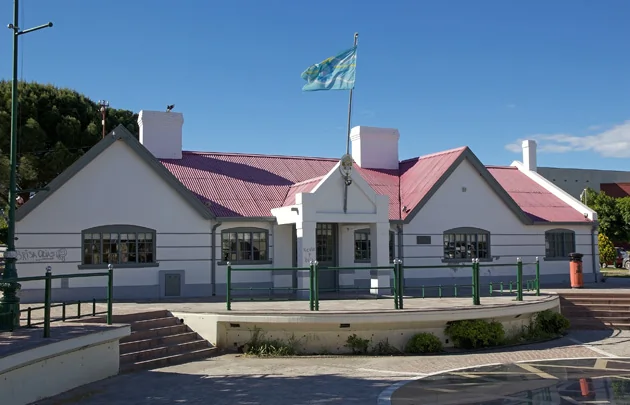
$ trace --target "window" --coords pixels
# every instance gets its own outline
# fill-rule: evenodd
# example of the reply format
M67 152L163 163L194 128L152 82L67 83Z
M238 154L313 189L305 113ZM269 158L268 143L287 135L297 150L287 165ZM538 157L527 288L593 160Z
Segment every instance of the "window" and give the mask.
M82 268L105 267L109 264L119 267L143 267L156 266L156 249L155 240L156 232L152 229L130 225L112 225L93 228L82 231Z
M268 251L268 231L260 228L234 228L221 231L222 243L222 261L234 264L241 263L264 263L269 262Z
M569 254L575 252L575 234L573 231L565 229L556 229L545 232L545 237L546 259L569 259Z
M371 246L370 229L361 229L354 232L354 261L359 263L364 262L366 263L371 261ZM396 256L395 241L395 233L392 231L389 232L389 260L391 263Z
M476 228L457 228L446 231L443 235L444 245L444 261L467 261L476 258L483 260L491 260L490 251L490 232Z

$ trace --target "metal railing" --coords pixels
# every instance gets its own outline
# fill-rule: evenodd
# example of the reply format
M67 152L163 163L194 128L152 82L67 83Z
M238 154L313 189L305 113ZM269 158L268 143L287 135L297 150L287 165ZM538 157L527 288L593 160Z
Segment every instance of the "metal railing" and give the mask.
M10 316L11 321L18 317L17 323L19 328L31 328L36 326L43 325L43 338L50 338L50 333L51 323L57 321L65 321L71 319L79 319L83 316L94 316L106 314L106 321L108 325L112 325L113 299L113 268L111 264L107 272L98 272L75 274L52 275L50 266L47 267L45 276L23 277L2 280L3 283L14 283L19 285L20 282L45 281L44 294L44 305L35 307L28 307L19 311L19 314L13 311L9 312L0 313L0 317ZM93 277L108 277L106 302L108 308L104 311L97 311L97 299L91 300L92 310L82 315L80 306L86 302L75 301L56 303L52 303L52 280L57 279L88 278ZM33 311L44 310L44 316L42 321L33 322ZM51 309L61 307L62 311L61 317L51 318ZM76 306L77 314L73 316L67 316L66 309ZM22 315L26 312L26 321L25 325L21 325ZM16 322L13 321L9 323L13 326ZM12 327L10 331L17 329Z
M405 266L401 260L397 259L393 261L397 267L395 271L395 293L396 309L403 309L403 299L405 291L414 290L420 290L420 297L425 299L427 290L432 289L437 290L437 297L441 298L445 297L444 290L448 288L453 292L451 297L460 297L459 291L464 288L470 288L472 293L471 297L474 305L480 305L481 295L480 263L479 259L473 259L471 264L447 264L440 266L431 265L423 266ZM506 293L506 286L509 287L509 293L515 293L517 301L523 301L523 291L534 291L536 296L540 296L540 264L538 256L535 262L525 263L518 257L516 263L484 263L483 267L516 267L516 280L507 282L489 282L489 292L491 296L497 293L502 295ZM471 268L471 284L431 285L429 286L423 285L416 287L407 287L404 283L406 270L451 269L456 268ZM523 280L523 265L535 265L535 274L533 279Z
M313 296L313 265L306 267L269 268L251 267L233 267L229 261L227 264L226 306L227 310L231 310L231 306L232 302L241 301L262 301L289 300L293 298L289 296L280 296L274 294L279 291L289 294L293 294L299 291L309 291L309 295ZM253 273L260 272L271 272L281 272L282 271L286 272L309 271L309 277L311 284L308 288L290 287L233 287L232 277L234 272L249 272ZM250 293L247 297L235 296L232 293L237 291L246 291ZM268 292L267 296L262 296L254 294L256 292L261 292L264 291Z
M416 266L407 266L399 259L394 259L392 265L376 267L320 267L318 261L311 261L308 267L286 268L233 267L229 262L227 266L227 282L226 303L227 311L232 309L232 302L239 301L260 301L289 300L295 298L290 296L280 296L273 294L277 291L292 293L300 291L308 291L309 301L309 310L318 311L320 307L320 292L327 292L320 288L320 272L349 270L358 271L377 271L388 270L392 272L393 280L392 286L371 288L379 290L375 298L381 297L381 290L385 289L393 295L394 309L404 309L404 303L405 291L416 290L421 290L421 298L427 298L426 290L436 289L438 298L446 297L445 290L449 289L453 292L451 297L461 297L460 292L462 288L470 288L472 292L471 297L474 305L481 305L481 298L480 263L479 259L473 259L470 264L455 264ZM510 293L515 294L517 301L523 301L523 291L535 291L536 296L540 296L540 264L538 258L533 263L523 263L519 257L516 263L484 263L482 267L516 267L516 280L507 282L489 282L489 295ZM308 271L309 287L233 287L232 274L234 272L270 272L287 271L293 272L302 271ZM405 287L405 272L409 270L420 270L453 269L460 268L471 269L471 284L429 285L423 285L416 287ZM535 278L523 280L523 269L524 265L535 265ZM357 292L367 288L352 286L341 286L333 290L339 292L352 290ZM246 297L234 297L232 291L249 291L250 295ZM254 296L253 292L262 290L270 292L266 297Z

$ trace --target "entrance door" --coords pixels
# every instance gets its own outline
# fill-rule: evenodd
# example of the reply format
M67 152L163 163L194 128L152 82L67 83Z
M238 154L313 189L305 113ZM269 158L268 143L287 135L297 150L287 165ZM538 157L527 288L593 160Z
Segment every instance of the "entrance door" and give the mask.
M317 223L316 228L316 259L319 263L319 268L324 269L327 267L336 267L338 254L338 239L337 241L338 229L337 224L333 223ZM319 274L319 286L320 292L333 292L338 290L338 270L322 270Z

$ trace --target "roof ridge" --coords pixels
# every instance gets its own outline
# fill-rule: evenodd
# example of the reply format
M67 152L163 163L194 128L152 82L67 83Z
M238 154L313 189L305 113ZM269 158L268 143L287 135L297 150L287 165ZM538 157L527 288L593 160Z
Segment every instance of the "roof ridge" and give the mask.
M302 185L319 180L323 179L326 176L324 175L320 176L319 176L307 179L300 182L295 183L290 186L289 187L289 188Z
M283 155L258 154L252 153L226 152L199 151L198 151L182 151L182 154L209 155L237 156L251 157L268 158L275 158L309 160L316 160L337 161L340 159L336 158L319 157L307 156Z
M435 157L446 154L451 153L458 151L462 151L468 148L468 146L464 146L460 147L454 148L448 150L440 151L428 154L407 159L400 161L400 163L410 162L410 161L414 160L418 160L422 159Z

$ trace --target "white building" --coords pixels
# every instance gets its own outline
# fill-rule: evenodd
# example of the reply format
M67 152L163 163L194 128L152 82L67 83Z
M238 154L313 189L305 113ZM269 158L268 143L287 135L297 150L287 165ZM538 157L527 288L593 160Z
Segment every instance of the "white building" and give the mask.
M224 295L226 290L226 261L235 267L282 268L304 266L317 259L321 266L359 268L322 272L320 288L331 290L347 287L388 288L391 272L361 269L388 265L397 256L407 265L440 265L447 263L470 263L474 256L482 261L482 281L515 280L515 267L484 268L486 263L516 263L517 256L530 263L540 256L543 284L569 282L568 254L577 251L584 254L585 281L592 281L598 268L595 213L536 173L535 142L524 141L524 160L505 167L485 167L467 146L398 162L398 130L355 126L352 131L352 153L354 161L344 205L346 181L338 159L182 151L183 116L179 113L144 111L139 114L140 142L121 125L17 211L18 269L20 276L42 275L49 264L57 275L105 269L109 261L115 266L115 297L121 299ZM306 272L285 271L235 272L233 282L235 287L307 287ZM407 270L405 285L470 284L470 270L443 268L436 270ZM54 280L54 299L86 299L103 295L104 278ZM42 284L26 283L21 293L23 302L42 299ZM534 266L526 266L525 271L530 279Z

